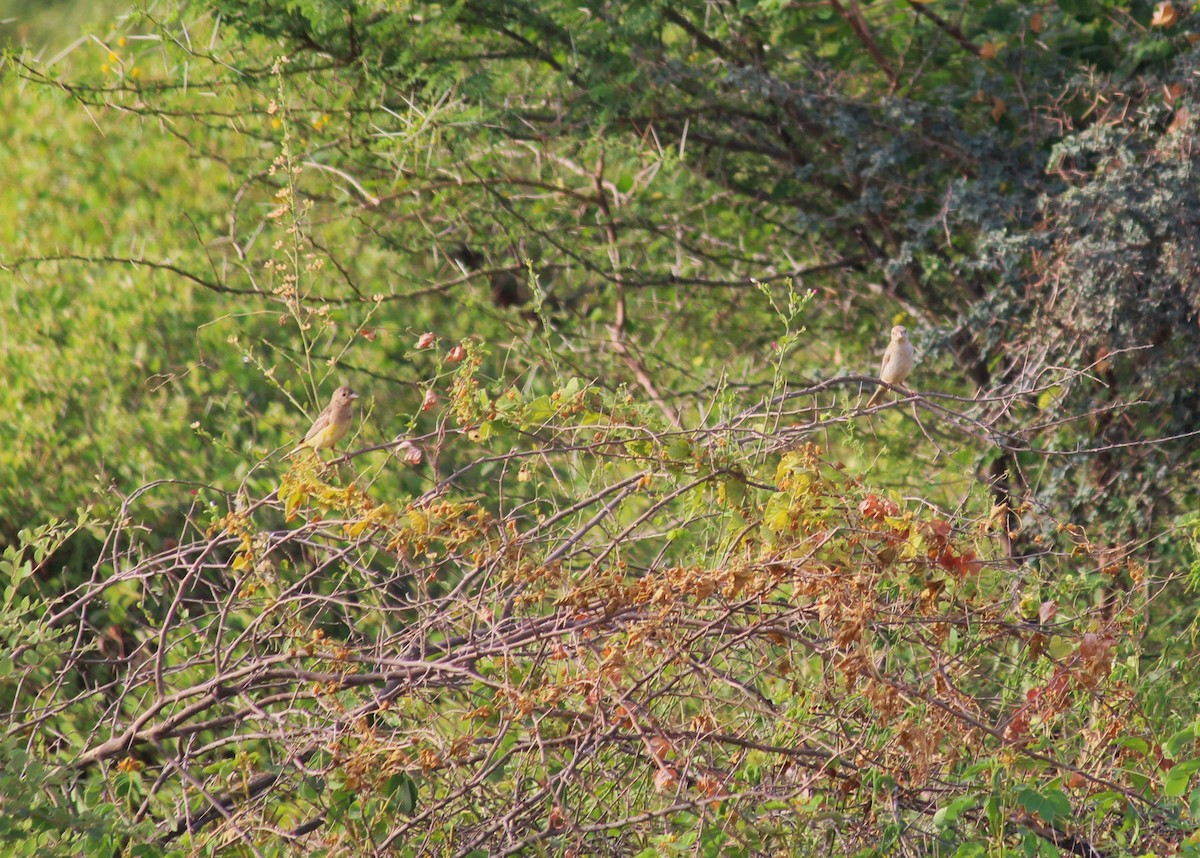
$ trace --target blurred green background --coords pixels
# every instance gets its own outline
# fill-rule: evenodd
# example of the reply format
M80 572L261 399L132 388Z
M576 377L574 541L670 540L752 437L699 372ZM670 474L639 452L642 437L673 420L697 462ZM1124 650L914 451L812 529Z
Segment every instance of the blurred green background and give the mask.
M0 0L0 46L7 48L26 47L34 53L49 57L47 53L64 49L99 24L108 27L116 16L131 8L130 0Z

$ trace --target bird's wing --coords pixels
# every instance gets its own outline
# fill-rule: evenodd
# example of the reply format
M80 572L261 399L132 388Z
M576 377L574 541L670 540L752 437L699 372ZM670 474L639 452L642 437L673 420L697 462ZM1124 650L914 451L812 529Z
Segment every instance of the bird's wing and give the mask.
M893 348L889 347L885 353L881 366L880 378L886 381L891 368L896 362L896 355Z
M309 442L322 432L329 424L331 419L331 410L327 407L317 418L308 432L303 439L305 443Z

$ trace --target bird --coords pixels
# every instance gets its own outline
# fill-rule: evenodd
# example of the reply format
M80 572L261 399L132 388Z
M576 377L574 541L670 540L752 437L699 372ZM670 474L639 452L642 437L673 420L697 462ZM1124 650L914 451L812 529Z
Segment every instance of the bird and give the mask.
M316 419L299 446L287 454L288 458L306 447L312 449L315 455L319 450L333 448L346 434L353 419L353 402L360 397L344 384L335 390L329 403Z
M891 338L884 355L879 376L882 381L892 385L901 385L913 369L914 361L914 351L905 326L897 325L891 329ZM867 404L867 408L873 407L886 391L885 387L879 386Z

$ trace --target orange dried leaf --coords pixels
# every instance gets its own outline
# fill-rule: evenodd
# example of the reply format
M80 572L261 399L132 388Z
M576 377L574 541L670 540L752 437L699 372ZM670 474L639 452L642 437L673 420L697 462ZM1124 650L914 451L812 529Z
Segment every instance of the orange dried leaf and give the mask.
M983 561L977 558L975 551L968 549L962 553L959 559L960 563L959 570L960 575L964 576L977 574L983 569Z
M930 533L935 539L944 543L949 537L952 531L950 523L942 519L933 519L927 525Z
M1043 624L1049 623L1057 616L1058 610L1057 602L1053 600L1047 600L1042 603L1039 609L1039 622Z
M696 786L700 793L708 798L714 798L725 794L720 781L716 778L710 775L704 775L697 780Z
M1017 713L1009 722L1004 731L1004 735L1005 739L1011 742L1021 741L1028 733L1030 724L1028 714L1023 711Z
M656 791L661 794L673 790L678 784L678 775L675 769L669 766L665 766L658 769L655 775L654 781Z
M674 749L669 740L661 736L655 736L647 739L647 745L651 754L657 762L661 763L670 754L674 754Z
M1179 21L1179 12L1171 2L1160 2L1156 7L1151 22L1151 27L1169 28Z
M890 516L895 516L899 514L899 506L893 501L870 493L859 505L859 512L866 517L878 521Z
M1167 134L1174 134L1186 126L1190 118L1190 113L1186 107L1181 107L1175 113L1175 115L1167 129Z

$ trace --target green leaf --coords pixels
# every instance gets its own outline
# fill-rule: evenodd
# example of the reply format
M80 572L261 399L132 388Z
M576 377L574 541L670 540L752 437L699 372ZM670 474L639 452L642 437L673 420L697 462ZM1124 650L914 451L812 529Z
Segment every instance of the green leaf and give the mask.
M401 773L389 778L384 787L384 792L394 800L396 808L402 813L410 814L417 808L418 790L415 781L407 774Z
M525 409L524 416L525 421L529 423L539 423L547 421L555 414L557 409L551 401L549 395L542 395L529 402Z
M1121 737L1114 741L1115 745L1137 751L1143 755L1147 755L1150 749L1148 742L1140 738L1134 737Z
M692 452L691 445L686 438L676 438L671 441L667 449L667 457L674 462L685 462L690 461Z
M112 782L114 795L128 801L139 797L142 793L142 782L141 775L136 772L118 772Z
M1180 731L1171 736L1163 745L1163 752L1166 757L1173 760L1180 756L1180 752L1194 744L1196 737L1196 731L1194 726Z
M1166 796L1176 798L1181 797L1185 794L1192 775L1200 769L1200 759L1192 759L1177 764L1168 771L1163 781L1163 791Z
M933 818L934 824L941 829L953 825L964 811L974 806L978 802L974 795L965 795L952 800L947 804L938 809Z
M1041 792L1029 787L1025 787L1017 794L1016 801L1031 814L1035 814L1045 822L1050 823L1069 817L1071 811L1070 799L1059 789L1053 788Z
M990 826L994 830L999 830L1003 824L1003 810L1000 798L994 795L989 797L985 803L984 809Z

